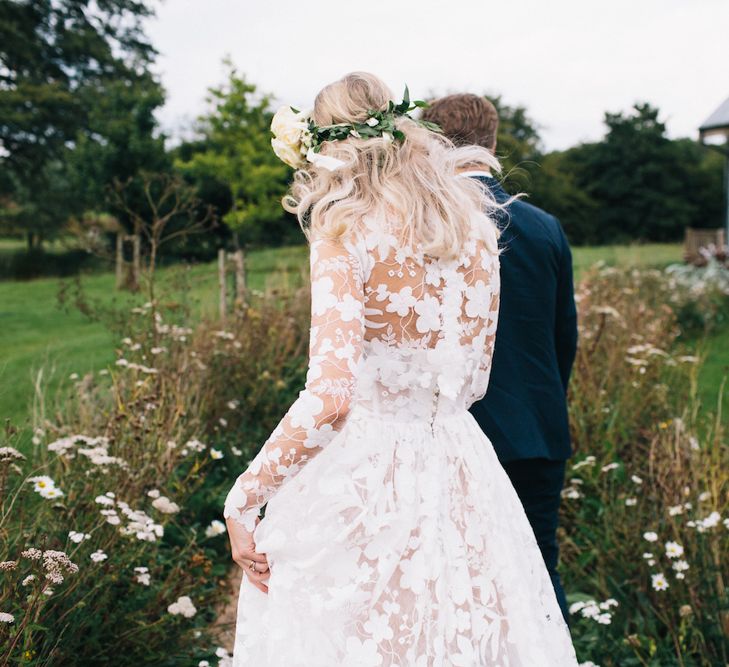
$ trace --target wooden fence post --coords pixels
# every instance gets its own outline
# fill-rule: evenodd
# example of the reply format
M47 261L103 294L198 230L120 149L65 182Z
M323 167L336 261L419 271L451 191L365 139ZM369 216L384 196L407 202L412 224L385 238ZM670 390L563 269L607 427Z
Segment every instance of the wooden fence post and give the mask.
M686 261L691 262L697 261L701 259L700 250L708 245L713 244L719 247L723 246L726 242L724 229L700 229L686 228L684 242L684 257Z
M141 268L141 243L139 234L134 234L131 238L133 245L133 289L137 290L140 284Z
M116 238L116 255L115 278L115 283L116 289L121 289L124 281L124 268L123 251L124 237L122 233L117 233Z
M245 257L242 249L237 249L233 255L233 259L235 264L235 274L236 296L236 300L240 307L244 307L246 304L246 291L247 287L246 283L245 264Z
M227 309L227 295L226 272L226 254L224 249L220 249L218 253L218 271L219 293L219 312L221 321L224 326L226 321Z

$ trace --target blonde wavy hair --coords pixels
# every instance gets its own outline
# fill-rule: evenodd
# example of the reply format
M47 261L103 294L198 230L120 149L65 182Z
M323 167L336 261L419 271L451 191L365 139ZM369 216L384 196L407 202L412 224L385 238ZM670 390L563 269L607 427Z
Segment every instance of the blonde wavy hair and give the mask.
M492 215L502 207L477 180L458 176L458 170L480 165L499 171L499 163L489 151L479 146L456 147L447 138L424 127L406 116L396 117L396 128L406 136L402 142L387 137L359 138L325 142L320 153L343 161L343 165L332 171L309 164L296 172L292 186L283 201L284 209L296 215L308 239L337 239L354 232L365 217L381 220L397 232L403 245L421 249L430 256L447 259L458 257L464 245L475 230L486 241L490 251L497 254L496 240L498 232ZM316 97L312 117L317 126L345 123L364 123L368 117L368 110L384 110L394 95L376 75L356 71L324 87Z

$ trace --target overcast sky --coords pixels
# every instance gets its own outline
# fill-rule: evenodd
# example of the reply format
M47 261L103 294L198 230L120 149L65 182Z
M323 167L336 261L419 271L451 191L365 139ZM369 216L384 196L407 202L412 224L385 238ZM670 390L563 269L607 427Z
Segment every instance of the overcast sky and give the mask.
M406 82L415 98L450 92L500 93L506 103L525 105L540 128L547 149L557 149L601 137L603 112L628 109L635 101L647 101L659 107L672 136L696 136L696 128L729 94L729 0L529 0L523 1L461 0L165 0L148 31L160 54L157 69L168 92L168 102L159 114L164 128L178 137L205 108L206 88L223 80L222 60L227 54L249 79L287 105L308 106L320 87L352 70L367 70L379 75L392 87L398 100Z

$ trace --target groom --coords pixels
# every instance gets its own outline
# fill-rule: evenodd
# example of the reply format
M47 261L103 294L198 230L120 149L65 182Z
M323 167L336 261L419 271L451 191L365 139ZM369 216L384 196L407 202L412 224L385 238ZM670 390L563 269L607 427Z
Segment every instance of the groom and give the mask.
M541 550L565 619L568 615L565 596L557 570L558 546L556 536L558 513L567 460L571 453L566 394L577 343L577 322L573 286L572 260L569 246L558 220L543 210L517 199L509 204L501 223L501 303L489 389L485 397L470 408L472 413L491 442L523 505ZM456 94L437 100L424 111L423 119L439 124L445 135L457 145L480 145L495 153L499 119L495 107L485 98L469 94ZM481 165L473 165L473 169L463 173L485 183L499 203L508 202L509 196L489 171Z

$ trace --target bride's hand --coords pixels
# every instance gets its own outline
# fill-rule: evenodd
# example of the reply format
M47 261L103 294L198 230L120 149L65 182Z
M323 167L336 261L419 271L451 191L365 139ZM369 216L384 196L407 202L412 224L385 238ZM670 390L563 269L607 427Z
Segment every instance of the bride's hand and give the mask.
M231 545L232 559L241 567L251 583L264 593L268 592L269 567L265 554L256 553L253 534L247 531L243 526L229 517L226 521L227 529Z

